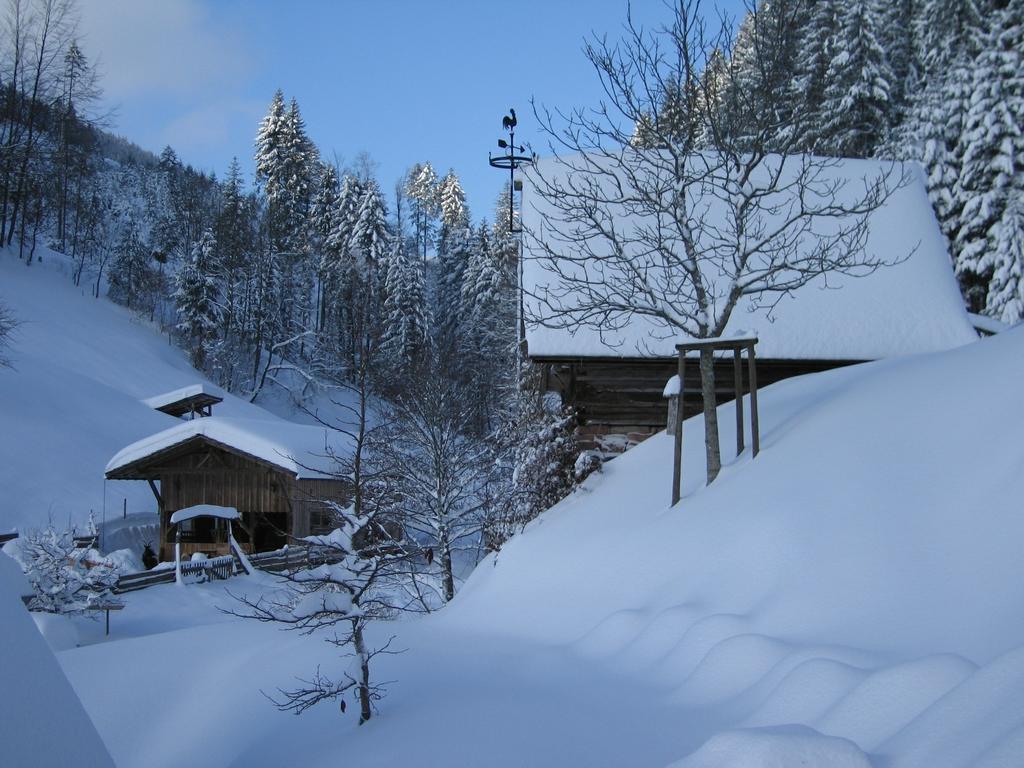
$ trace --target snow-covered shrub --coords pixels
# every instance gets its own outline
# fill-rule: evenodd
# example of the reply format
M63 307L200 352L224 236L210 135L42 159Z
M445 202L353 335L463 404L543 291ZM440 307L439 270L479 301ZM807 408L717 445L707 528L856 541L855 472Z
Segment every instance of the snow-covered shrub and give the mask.
M491 509L485 524L485 546L495 551L544 511L568 495L593 468L586 459L577 479L578 448L575 438L577 422L575 411L564 406L558 394L541 392L538 372L535 367L525 366L521 374L520 388L513 411L499 438L508 448L511 472L507 480L509 491L506 504Z
M20 539L16 554L35 593L29 604L29 610L63 614L84 613L92 604L114 600L111 591L116 584L118 576L116 568L95 550L75 547L73 530L60 531L51 526L31 532Z

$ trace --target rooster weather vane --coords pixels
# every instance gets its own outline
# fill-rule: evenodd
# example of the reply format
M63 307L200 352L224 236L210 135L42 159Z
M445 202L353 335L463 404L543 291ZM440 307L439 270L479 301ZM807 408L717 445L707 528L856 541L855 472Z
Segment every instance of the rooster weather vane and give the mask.
M531 155L527 155L527 147L515 145L515 129L518 123L515 110L510 108L509 113L502 118L502 128L509 133L509 140L499 139L497 143L499 148L505 150L504 154L493 156L489 153L489 164L493 167L509 171L510 177L509 200L509 233L516 233L522 230L515 227L514 202L514 192L522 190L522 183L515 180L515 173L516 169L532 163L535 158Z

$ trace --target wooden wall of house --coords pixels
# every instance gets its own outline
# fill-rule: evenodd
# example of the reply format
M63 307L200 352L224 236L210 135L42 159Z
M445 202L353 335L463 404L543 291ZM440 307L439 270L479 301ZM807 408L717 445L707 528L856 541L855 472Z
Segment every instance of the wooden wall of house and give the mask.
M558 392L565 403L576 408L580 421L580 442L584 448L601 447L607 436L621 436L623 444L636 443L665 428L668 410L667 400L662 395L666 382L677 372L677 361L673 359L619 359L594 358L534 360L547 365L546 384L548 390ZM858 361L809 360L805 361L762 359L758 358L757 369L759 389L782 379L844 366ZM684 387L684 417L695 415L703 410L698 359L688 357ZM733 358L716 358L716 387L718 405L734 399ZM745 357L743 375L743 392L749 392Z
M304 533L294 535L305 535L326 533L336 527L335 520L331 503L338 504L343 506L348 504L351 496L348 484L338 479L300 479L295 481L293 503L295 514L295 529L303 528Z
M162 520L161 543L166 543L170 532L167 521L173 511L200 504L210 504L236 508L243 516L243 524L251 528L254 524L254 515L280 515L280 527L298 538L313 533L311 522L316 520L324 498L345 503L345 484L338 480L296 480L284 472L212 446L205 446L199 450L170 460L160 468L160 488L162 503Z

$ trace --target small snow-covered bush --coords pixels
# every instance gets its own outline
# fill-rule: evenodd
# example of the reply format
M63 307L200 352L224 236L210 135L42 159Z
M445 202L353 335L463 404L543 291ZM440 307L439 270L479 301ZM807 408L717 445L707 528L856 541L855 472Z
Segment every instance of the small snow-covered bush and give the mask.
M115 565L104 558L95 550L75 547L73 530L60 531L51 526L41 530L30 532L20 540L16 555L35 593L28 605L30 610L62 614L84 613L94 602L114 600L111 591L117 582L118 574Z

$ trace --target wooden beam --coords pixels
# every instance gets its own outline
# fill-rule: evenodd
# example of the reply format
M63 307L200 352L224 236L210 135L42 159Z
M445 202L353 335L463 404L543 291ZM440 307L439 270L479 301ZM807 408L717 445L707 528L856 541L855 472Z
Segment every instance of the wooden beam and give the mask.
M748 348L748 366L749 366L751 422L752 438L752 456L755 457L759 454L759 427L758 414L757 391L756 354L754 344L751 344Z
M744 449L744 427L743 398L741 350L737 347L734 351L734 384L736 420L737 456L741 455Z
M679 502L681 491L681 476L683 420L683 400L685 376L685 353L681 350L678 355L678 367L677 374L679 378L679 392L677 396L677 403L674 426L674 455L672 489L672 506Z
M162 497L153 479L148 479L147 481L151 489L161 511L163 507L163 502Z

